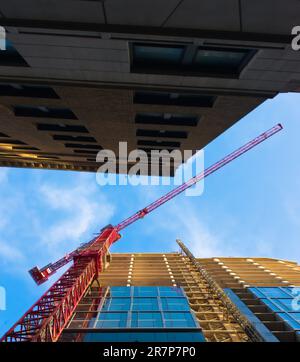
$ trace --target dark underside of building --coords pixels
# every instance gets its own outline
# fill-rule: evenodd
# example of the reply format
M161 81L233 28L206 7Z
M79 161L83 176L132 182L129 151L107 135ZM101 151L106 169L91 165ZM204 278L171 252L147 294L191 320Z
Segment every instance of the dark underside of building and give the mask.
M116 172L127 173L129 168L120 166L123 160L118 155L119 141L128 142L128 152L138 149L146 156L153 150L190 150L194 153L204 147L249 112L266 100L282 92L298 91L300 86L300 64L299 53L291 49L291 29L297 23L300 10L300 1L290 0L290 6L270 0L231 0L226 2L219 0L175 0L161 1L131 0L89 1L71 0L25 1L12 0L0 3L0 23L5 29L5 49L0 51L0 166L89 171L96 171L105 160L95 160L99 150L108 149L116 153ZM140 161L145 164L143 174L162 174L162 166L167 160L163 157L156 161L157 167L151 171L149 157ZM171 162L172 174L180 163ZM131 160L129 167L139 160Z

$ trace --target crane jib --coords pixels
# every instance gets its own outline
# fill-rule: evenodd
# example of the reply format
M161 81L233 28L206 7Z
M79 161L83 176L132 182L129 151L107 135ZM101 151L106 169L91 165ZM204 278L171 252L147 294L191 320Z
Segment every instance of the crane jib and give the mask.
M103 228L95 238L65 256L54 263L49 264L41 269L35 267L29 271L36 283L41 284L60 268L73 259L73 264L9 330L0 340L0 342L23 341L39 341L56 342L59 338L81 299L91 284L99 275L105 266L107 252L112 244L121 238L120 231L165 203L196 183L219 169L282 129L282 125L278 124L230 154L218 162L180 186L176 188L115 226L109 225ZM235 318L245 332L252 340L256 340L255 336L247 323L237 310L233 311L227 297L219 293L225 307ZM206 272L197 264L188 250L185 252L196 265L201 274L207 279L214 289L216 288L208 277ZM183 250L185 245L180 245Z
M125 228L134 222L139 219L142 211L147 211L147 213L151 212L166 202L175 197L206 177L213 173L233 160L273 135L278 132L283 128L281 124L278 124L269 130L263 133L257 137L241 147L225 157L221 160L207 169L176 188L152 203L145 208L126 219L120 223L116 227L118 231L119 231Z
M189 180L161 197L150 204L124 220L115 226L109 226L118 232L124 229L138 220L144 217L148 214L194 185L195 184L205 178L232 161L264 141L278 132L283 128L281 124L278 124L273 127L231 153ZM60 268L68 263L85 250L95 244L101 234L101 233L89 242L71 252L55 262L48 265L41 269L37 267L32 268L29 272L37 284L41 284L45 281Z

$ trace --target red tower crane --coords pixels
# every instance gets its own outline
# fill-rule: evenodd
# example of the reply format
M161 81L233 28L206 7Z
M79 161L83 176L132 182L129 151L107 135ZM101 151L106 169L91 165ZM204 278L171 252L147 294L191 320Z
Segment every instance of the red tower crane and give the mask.
M1 339L0 341L43 341L56 342L67 324L75 309L91 282L98 277L99 273L103 270L104 260L109 247L121 237L119 232L151 212L206 177L240 156L265 140L278 132L283 128L281 124L278 124L247 143L189 180L123 221L115 226L109 225L103 228L97 236L93 239L57 261L46 266L41 269L35 267L29 271L31 275L37 284L42 284L54 273L63 266L73 260L73 264L56 282L12 327Z

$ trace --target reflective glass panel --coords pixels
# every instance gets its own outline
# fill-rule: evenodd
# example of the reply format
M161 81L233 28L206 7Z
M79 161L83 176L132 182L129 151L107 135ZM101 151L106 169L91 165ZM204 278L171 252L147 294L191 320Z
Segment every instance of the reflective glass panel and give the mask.
M105 301L102 308L102 311L127 311L130 309L131 299L129 298L109 298L105 300Z
M132 312L132 316L131 325L132 328L162 328L163 326L161 313L157 312L152 313L144 312Z
M190 307L187 300L184 298L175 298L177 297L171 298L167 298L163 297L162 299L161 297L162 308L163 310L168 311L189 311L190 309Z
M155 297L158 295L158 291L157 287L134 287L134 296L137 297Z
M131 288L129 287L111 287L109 291L111 297L129 297L131 293Z
M127 325L127 313L123 312L119 313L101 312L99 316L98 320L96 323L96 328L125 328Z
M292 314L284 313L278 313L279 316L290 325L293 329L300 330L300 313L290 313Z
M133 60L135 64L145 65L152 65L156 63L163 65L169 64L170 65L175 65L179 64L183 54L184 48L183 46L176 46L172 47L172 46L157 45L137 44L133 44Z
M168 312L164 312L165 326L170 328L175 327L180 328L193 327L197 326L191 314L189 313L184 313Z
M133 301L132 310L135 311L152 311L159 310L157 298L154 298L150 297L148 298L134 298Z
M160 296L163 297L174 297L183 296L183 293L181 289L177 287L159 287Z
M259 297L276 298L288 298L290 297L289 293L285 292L282 288L274 287L262 287L258 288L250 288L250 289L253 293Z
M244 59L248 51L237 51L221 50L203 49L199 49L196 55L195 61L194 61L196 65L205 70L211 70L215 69L217 72L219 68L220 69L232 72L238 71L238 70Z

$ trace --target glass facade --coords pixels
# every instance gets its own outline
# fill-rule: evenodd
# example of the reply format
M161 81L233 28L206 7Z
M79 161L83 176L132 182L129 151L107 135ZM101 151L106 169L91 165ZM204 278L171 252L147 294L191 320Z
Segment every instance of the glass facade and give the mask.
M183 332L179 331L170 332L158 331L152 332L151 330L147 331L143 330L143 332L118 331L108 332L106 331L94 333L89 333L85 336L84 341L87 342L205 342L205 339L200 331L187 331Z
M179 65L183 57L185 47L183 46L158 45L153 44L133 44L133 58L136 65L149 66L153 66L153 64L158 66L165 65L169 66L170 65Z
M300 287L295 288L289 287L260 287L254 288L249 288L249 290L257 297L278 316L288 324L292 328L297 331L300 331Z
M194 107L212 107L214 103L216 97L207 95L197 94L174 93L164 92L140 91L136 91L134 97L134 103L147 104L172 105Z
M69 119L78 119L75 115L70 109L66 108L59 108L40 106L19 105L15 105L13 108L15 116L18 117L29 117L46 118Z
M207 71L216 71L219 67L229 72L237 72L239 68L246 56L247 52L246 50L233 50L229 51L226 49L221 50L219 49L214 50L207 48L200 48L197 52L194 62L198 66Z
M184 342L193 341L205 341L197 321L191 310L187 299L182 288L176 287L111 287L103 301L99 305L98 310L93 312L89 321L85 328L89 330L85 336L84 341L180 341ZM80 320L80 312L74 314L73 323L73 327L82 328L83 324ZM72 321L70 326L72 329Z
M51 87L38 85L28 85L16 83L0 83L0 95L7 96L27 97L36 98L48 98L59 99L59 97L56 93Z
M150 73L181 74L197 76L210 76L217 77L221 76L232 77L238 77L242 69L253 56L256 51L249 49L222 47L208 47L192 45L181 45L138 43L131 43L131 71L135 72Z
M111 287L98 314L93 319L90 326L94 328L197 328L198 324L191 311L187 300L182 289L177 287Z
M166 125L187 126L196 127L198 123L199 119L199 117L194 115L174 114L155 113L151 112L145 113L146 112L142 113L137 113L135 119L135 123L140 124L145 124Z

